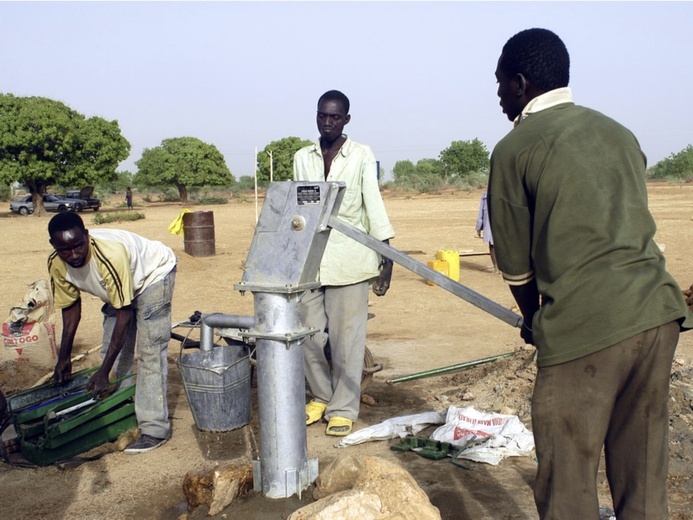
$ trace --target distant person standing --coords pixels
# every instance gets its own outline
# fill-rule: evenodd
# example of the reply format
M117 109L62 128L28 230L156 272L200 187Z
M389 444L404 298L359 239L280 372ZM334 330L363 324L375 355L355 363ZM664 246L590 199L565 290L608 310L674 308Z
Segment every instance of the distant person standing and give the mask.
M126 189L125 199L126 198L127 207L129 210L133 208L133 204L132 200L133 198L133 194L131 189L132 188L128 186Z
M360 388L366 343L366 331L369 285L373 282L373 292L379 296L384 296L390 286L393 263L369 248L332 229L320 266L319 277L322 286L305 294L301 302L301 317L305 326L316 328L319 332L304 341L304 362L306 377L314 398L306 406L306 425L313 424L325 417L328 421L326 435L343 436L350 433L359 413L360 401ZM346 191L338 213L340 219L386 243L395 236L380 194L377 177L377 163L370 147L353 141L342 132L350 120L348 99L343 93L333 90L325 93L318 100L316 121L320 136L319 141L298 151L294 158L294 181L343 181L346 185ZM324 350L329 335L332 369L329 365Z
M483 241L489 245L489 252L493 266L493 273L497 275L498 271L497 264L492 233L489 218L487 199L487 192L485 191L482 196L477 219L476 228L477 236L482 238L482 230L483 232Z

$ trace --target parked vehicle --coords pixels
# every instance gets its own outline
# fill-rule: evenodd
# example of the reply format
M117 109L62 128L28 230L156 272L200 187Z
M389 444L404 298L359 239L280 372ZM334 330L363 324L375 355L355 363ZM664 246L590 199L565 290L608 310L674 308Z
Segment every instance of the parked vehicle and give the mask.
M51 194L43 194L43 202L45 210L54 212L75 211L82 211L86 205L86 201L80 199L60 198ZM34 209L31 195L27 195L22 198L14 201L10 201L10 207L11 211L24 215L32 213Z
M70 190L66 192L66 198L79 199L84 201L87 203L82 207L85 209L92 209L98 212L102 204L101 200L97 198L92 197L94 189L93 185L92 186L84 187L79 190Z

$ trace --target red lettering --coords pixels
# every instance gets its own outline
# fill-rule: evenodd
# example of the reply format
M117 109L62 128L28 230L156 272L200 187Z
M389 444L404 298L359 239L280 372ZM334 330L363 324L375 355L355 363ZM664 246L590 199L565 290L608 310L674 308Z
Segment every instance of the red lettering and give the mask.
M455 427L453 434L454 440L458 440L465 437L474 436L478 438L484 438L491 437L491 434L485 431L481 430L472 430L465 428L459 427Z

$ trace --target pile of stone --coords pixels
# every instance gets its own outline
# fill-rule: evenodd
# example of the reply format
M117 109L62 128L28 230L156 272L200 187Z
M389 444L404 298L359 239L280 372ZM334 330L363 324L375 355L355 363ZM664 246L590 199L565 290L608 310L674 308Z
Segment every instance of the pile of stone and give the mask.
M693 310L693 284L692 284L689 289L683 290L684 297L685 297L687 305Z

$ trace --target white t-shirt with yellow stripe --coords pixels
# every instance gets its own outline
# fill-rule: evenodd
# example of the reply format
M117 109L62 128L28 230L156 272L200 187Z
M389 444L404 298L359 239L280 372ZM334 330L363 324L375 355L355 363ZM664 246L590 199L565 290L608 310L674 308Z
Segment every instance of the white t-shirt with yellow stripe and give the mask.
M97 296L103 301L119 308L130 305L137 296L150 286L160 281L175 267L177 260L173 251L161 242L149 240L131 232L113 229L97 229L89 232L89 252L84 267L75 268L68 265L54 252L49 256L48 266L53 292L55 307L59 309L69 307L79 299L81 291Z

